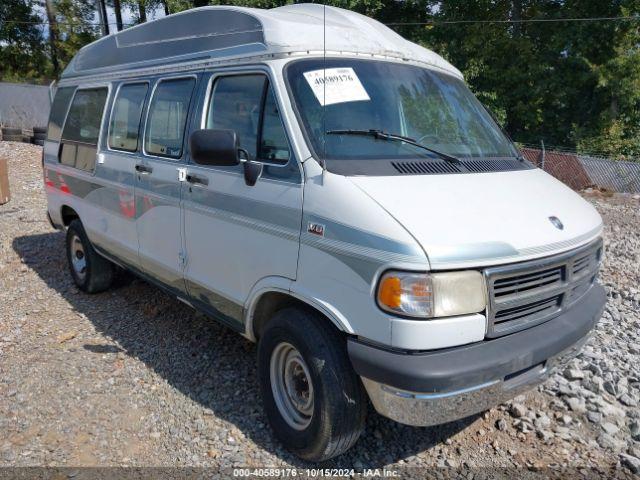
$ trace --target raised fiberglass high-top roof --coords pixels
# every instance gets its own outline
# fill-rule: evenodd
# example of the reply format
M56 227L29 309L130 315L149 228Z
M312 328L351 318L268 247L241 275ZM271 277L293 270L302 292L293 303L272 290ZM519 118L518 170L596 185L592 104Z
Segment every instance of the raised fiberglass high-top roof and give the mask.
M267 10L228 6L206 7L190 10L139 25L105 37L82 48L63 73L63 78L81 76L179 63L239 58L250 56L290 54L309 52L339 52L348 54L371 55L407 59L426 64L460 77L460 72L437 54L406 40L384 25L368 17L343 9L315 4L296 4Z

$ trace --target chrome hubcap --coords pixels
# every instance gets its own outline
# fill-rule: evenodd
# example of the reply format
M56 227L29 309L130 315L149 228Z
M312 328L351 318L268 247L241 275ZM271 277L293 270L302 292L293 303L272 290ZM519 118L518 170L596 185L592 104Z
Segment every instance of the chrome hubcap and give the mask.
M73 269L79 280L83 281L86 275L86 258L84 248L81 239L76 235L74 235L71 240L70 244L71 256L70 254Z
M288 425L297 430L302 430L308 426L312 419L314 404L314 393L313 386L307 365L299 351L289 343L283 342L276 346L272 353L270 363L270 378L273 395L277 408Z

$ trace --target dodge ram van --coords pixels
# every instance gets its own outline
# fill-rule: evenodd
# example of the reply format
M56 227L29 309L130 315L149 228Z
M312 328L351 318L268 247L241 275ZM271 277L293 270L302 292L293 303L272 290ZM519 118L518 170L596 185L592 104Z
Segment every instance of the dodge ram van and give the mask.
M44 151L44 174L51 224L66 231L66 253L74 283L88 294L108 289L117 270L125 269L162 288L189 307L209 315L257 343L258 378L266 415L278 440L302 458L319 462L351 448L362 431L368 400L379 414L411 426L433 426L481 412L539 384L580 350L601 315L606 296L596 279L602 256L602 219L591 205L559 181L527 162L466 85L460 72L437 54L407 41L378 22L352 12L315 4L298 4L267 10L223 6L190 10L109 35L81 49L62 74L52 107Z

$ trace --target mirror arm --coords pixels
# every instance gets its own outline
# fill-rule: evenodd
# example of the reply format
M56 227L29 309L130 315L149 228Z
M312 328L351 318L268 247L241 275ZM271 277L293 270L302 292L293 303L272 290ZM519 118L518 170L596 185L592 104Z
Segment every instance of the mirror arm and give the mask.
M244 149L238 147L238 158L243 167L245 182L247 186L254 186L261 175L263 170L263 164L260 162L251 161L249 153Z
M237 148L239 164L240 163L250 162L250 156L247 150L246 150L242 148Z

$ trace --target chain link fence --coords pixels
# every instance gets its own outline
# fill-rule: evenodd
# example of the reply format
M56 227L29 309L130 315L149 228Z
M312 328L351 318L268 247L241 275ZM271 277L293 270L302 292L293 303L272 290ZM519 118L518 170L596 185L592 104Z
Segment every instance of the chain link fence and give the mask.
M640 193L640 162L619 161L587 156L580 156L579 159L593 183L600 188L605 188L616 192L635 193Z
M563 182L575 190L581 190L592 187L623 193L640 193L640 162L620 161L566 152L546 151L527 147L520 150L527 159Z

